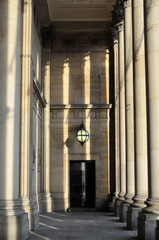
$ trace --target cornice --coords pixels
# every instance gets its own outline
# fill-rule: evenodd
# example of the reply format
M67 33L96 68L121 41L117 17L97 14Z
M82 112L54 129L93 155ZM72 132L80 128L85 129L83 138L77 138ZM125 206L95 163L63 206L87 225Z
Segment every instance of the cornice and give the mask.
M50 107L51 110L55 110L55 109L57 110L64 109L62 110L67 109L81 109L79 110L84 109L82 110L87 109L110 109L112 108L112 104L51 104Z

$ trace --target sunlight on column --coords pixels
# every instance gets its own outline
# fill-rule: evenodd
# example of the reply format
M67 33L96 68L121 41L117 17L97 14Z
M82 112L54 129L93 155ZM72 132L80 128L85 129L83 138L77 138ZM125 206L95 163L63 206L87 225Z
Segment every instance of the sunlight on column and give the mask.
M106 77L105 75L106 82L105 87L106 85L106 94L105 101L106 99L106 104L109 104L109 49L106 49L105 64L105 71ZM108 191L110 194L110 149L109 136L107 139L108 143L107 141L107 151L108 157L107 155L108 163L108 169L107 173L108 179ZM110 123L108 123L108 137L110 133ZM109 110L107 110L107 121L109 121Z
M87 54L84 59L85 60L84 69L84 99L85 97L84 102L86 104L90 104L90 53L87 53Z
M63 130L63 185L64 199L65 203L64 201L64 208L67 209L68 207L69 190L69 157L68 153L69 155L68 149L66 145L66 142L69 136L68 133L68 119L69 109L65 109L64 112Z
M63 104L69 104L69 76L70 72L69 65L69 58L67 58L64 63L63 66Z
M84 70L84 103L86 104L90 104L90 53L86 53L88 54L86 55L84 61L85 59ZM89 111L90 113L89 109L85 109L84 111L85 119L86 119L84 124L86 129L89 133L90 135L90 118ZM85 143L86 153L85 151L86 155L86 160L91 160L90 151L90 137L89 140Z
M18 2L12 4L8 4L8 19L8 29L7 36L8 34L7 55L7 61L6 65L8 66L7 73L6 86L7 84L6 91L6 107L5 112L6 116L6 140L5 147L6 145L5 160L5 169L6 167L5 174L6 174L5 179L6 179L5 184L5 200L17 199L19 194L18 189L19 191L19 177L18 179L19 171L19 104L20 98L19 94L20 74L20 36L20 32L18 32L20 21L18 21ZM19 55L19 61L16 60ZM13 15L15 17L12 19ZM13 13L14 10L14 15Z
M105 65L106 79L106 104L109 104L109 49L107 49L106 52Z
M36 160L35 165L36 163L35 170L35 174L36 174L35 179L36 183L35 181L36 186L34 187L36 187L35 191L37 203L38 201L38 171L39 155L39 150L38 148L40 136L39 135L39 101L37 101L37 105L36 120L36 145L35 143L36 149Z
M64 113L63 128L63 183L64 201L64 208L67 209L68 207L69 189L69 155L68 149L66 145L66 140L67 140L69 136L68 129L69 129L68 122L68 116L69 110L67 109L65 109L63 115ZM69 95L70 81L69 76L70 72L69 63L69 58L67 58L64 63L63 68L63 104L69 104Z
M86 129L89 133L89 140L85 143L86 149L86 160L91 160L90 144L90 109L86 109L85 112L85 120L86 118L85 123L85 127Z
M115 125L115 162L116 166L115 170L115 174L116 192L116 196L119 192L120 186L120 175L119 168L120 170L119 155L119 78L118 61L118 41L115 41L114 44L114 73L115 91Z

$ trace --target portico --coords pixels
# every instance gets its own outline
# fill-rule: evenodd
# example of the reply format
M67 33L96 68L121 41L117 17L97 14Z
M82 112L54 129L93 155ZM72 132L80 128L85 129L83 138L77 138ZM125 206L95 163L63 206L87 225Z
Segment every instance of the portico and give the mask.
M139 239L150 240L159 239L159 173L159 83L158 79L159 71L159 0L84 0L61 1L47 0L28 0L24 1L16 0L2 0L0 4L0 50L1 54L0 67L1 71L0 78L0 167L0 239L27 239L30 231L36 231L39 226L39 214L43 212L70 211L70 209L76 207L82 210L86 208L92 208L96 211L106 211L113 207L115 215L121 222L126 224L128 229L137 231ZM76 140L77 133L81 124L87 131L89 138L83 145Z

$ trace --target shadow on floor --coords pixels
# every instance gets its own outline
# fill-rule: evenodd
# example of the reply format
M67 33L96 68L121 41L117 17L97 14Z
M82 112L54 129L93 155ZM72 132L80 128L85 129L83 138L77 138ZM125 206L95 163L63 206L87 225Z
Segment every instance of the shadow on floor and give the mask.
M74 240L78 239L89 240L137 240L137 232L126 230L125 223L117 222L115 217L111 213L95 212L80 212L58 213L54 213L44 213L40 214L40 218L39 227L36 232L31 231L30 234L29 240L45 239L46 240Z

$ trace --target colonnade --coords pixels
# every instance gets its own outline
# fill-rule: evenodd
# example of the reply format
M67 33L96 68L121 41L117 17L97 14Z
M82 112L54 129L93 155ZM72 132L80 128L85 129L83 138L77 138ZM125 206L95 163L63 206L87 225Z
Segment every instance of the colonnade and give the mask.
M50 192L50 101L50 95L49 88L50 84L49 53L48 49L43 50L43 72L44 83L41 89L37 87L34 79L33 68L32 37L33 17L33 1L27 0L24 2L19 0L11 1L2 0L0 3L0 19L1 23L0 46L1 57L0 64L0 68L1 72L0 77L0 102L1 100L0 109L0 150L1 154L0 165L0 180L1 184L0 189L0 239L27 239L29 235L29 230L36 230L39 225L39 212L43 211L47 212L52 211L52 200ZM44 141L42 143L43 161L41 164L41 158L33 148L33 92L36 92L40 107L45 108L42 112L43 122L45 122L42 133ZM37 177L40 174L41 186L40 184L40 194L37 188L39 181L35 182L33 178ZM41 172L37 167L42 168Z
M127 229L137 229L139 238L147 240L159 239L159 133L159 39L159 0L119 0L114 8L115 18L115 30L118 37L114 40L115 86L115 120L116 194L115 213L121 221L127 222ZM0 22L4 22L1 30L0 41L1 65L0 87L1 91L0 98L0 142L0 151L1 155L0 168L0 180L1 184L0 195L0 239L27 239L29 229L34 230L38 227L39 215L38 205L41 205L42 211L52 211L52 201L50 191L50 93L49 89L50 83L50 53L49 48L43 49L42 71L44 76L44 94L47 104L43 112L43 139L44 137L42 176L41 183L41 203L37 203L36 199L31 199L31 186L30 179L32 168L33 151L31 142L32 136L32 114L32 93L33 83L32 74L31 41L33 16L32 1L27 0L23 6L21 0L7 1L3 0L0 4ZM39 99L43 100L44 96L40 95Z
M159 69L158 65L159 61L159 43L158 39L159 33L159 0L118 0L113 10L114 24L114 28L117 33L117 37L114 41L115 87L115 109L116 117L115 121L116 137L116 177L116 195L115 214L119 217L120 221L126 221L128 229L138 230L138 238L147 240L158 239L159 233L159 225L157 220L159 216L159 93Z

